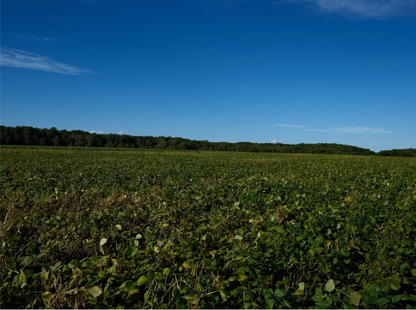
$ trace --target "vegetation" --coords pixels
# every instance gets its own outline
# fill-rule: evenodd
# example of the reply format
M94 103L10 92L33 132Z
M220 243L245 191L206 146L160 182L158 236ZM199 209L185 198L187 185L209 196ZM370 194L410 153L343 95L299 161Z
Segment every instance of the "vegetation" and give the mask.
M378 154L382 156L391 156L410 157L416 157L416 149L412 148L408 148L410 149L402 149L384 150L379 152Z
M1 308L79 307L102 308L399 308L412 308L416 303L416 162L414 158L212 152L201 152L99 149L1 147L0 213L1 271Z
M375 153L370 150L352 146L336 144L321 143L317 144L301 144L293 145L277 143L259 143L241 142L237 143L198 141L181 138L142 136L137 136L113 134L103 134L91 133L79 130L70 131L62 130L57 130L56 128L42 129L24 126L11 127L1 126L0 137L0 141L1 145L62 146L91 147L128 148L163 149L190 150L221 151L256 152L297 153L332 154L355 155L374 155Z

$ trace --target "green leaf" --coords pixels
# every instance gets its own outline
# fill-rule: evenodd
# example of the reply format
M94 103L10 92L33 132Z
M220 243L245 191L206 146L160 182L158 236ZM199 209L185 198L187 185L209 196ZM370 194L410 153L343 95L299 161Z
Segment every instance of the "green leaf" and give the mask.
M286 295L285 291L281 289L277 288L274 293L276 297L280 298Z
M390 283L383 285L382 290L383 292L387 292L390 291L391 287Z
M136 246L135 249L134 247L130 256L132 257L135 256L136 253L137 255L138 249Z
M167 276L169 273L170 269L168 268L164 268L163 273L163 275Z
M87 290L88 293L94 297L92 298L96 298L101 295L102 291L100 287L96 286L94 286L88 289Z
M273 293L272 289L270 289L266 290L263 294L263 295L266 299L273 295Z
M136 284L139 286L147 282L148 281L148 277L144 275L142 276L137 280Z
M394 303L396 303L400 301L401 297L401 295L395 295L391 296L391 301Z
M293 308L289 301L288 302L285 298L283 301L285 305L289 308Z
M181 298L181 294L178 288L176 286L173 290L172 294L173 296L176 300L180 300Z
M361 298L361 294L359 292L353 291L355 292L352 292L350 296L351 302L351 304L358 306L359 306Z
M416 277L416 269L412 269L411 271L412 275Z
M317 308L324 309L328 308L332 303L333 302L329 299L325 299L327 300L324 300L316 302L316 304Z
M241 235L237 235L233 238L240 241L244 239L243 238Z
M390 300L389 299L385 297L380 297L382 298L379 298L376 302L377 305L381 307L390 303Z
M325 286L325 290L329 292L332 292L335 288L335 284L333 280L331 279L329 280L328 280Z
M272 299L266 299L266 309L273 309L274 304L274 300Z
M322 301L326 298L326 293L324 296L323 294L323 290L318 287L315 288L315 293L313 297L312 296L312 300L317 301L315 302Z

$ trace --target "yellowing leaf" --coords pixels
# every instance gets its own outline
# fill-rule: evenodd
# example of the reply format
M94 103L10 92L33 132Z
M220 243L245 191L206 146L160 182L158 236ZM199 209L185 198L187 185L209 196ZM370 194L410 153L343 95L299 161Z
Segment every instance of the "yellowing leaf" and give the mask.
M148 277L144 275L142 276L137 280L136 284L139 286L148 281Z
M119 230L123 230L122 229L121 225L118 224L114 226Z
M243 237L239 235L237 235L233 238L240 241L243 240Z
M303 295L304 293L304 291L302 290L297 290L295 293L295 295Z
M73 270L72 268L72 272L73 276L71 276L75 279L79 278L80 280L83 276L83 271L78 268L74 268Z
M88 293L95 298L101 295L102 291L100 287L96 286L94 286L88 289L87 290Z
M217 253L217 250L211 250L209 253L211 254L212 258L214 258L216 253Z
M244 274L240 275L239 276L238 281L242 282L243 281L249 278L248 277L248 276Z
M54 294L48 291L43 293L42 294L42 299L45 303L49 303L52 300L54 296Z
M352 292L350 297L351 301L352 304L358 306L359 306L361 297L361 294L359 292L353 291L355 292Z
M100 246L103 246L108 240L109 239L103 238L100 240Z

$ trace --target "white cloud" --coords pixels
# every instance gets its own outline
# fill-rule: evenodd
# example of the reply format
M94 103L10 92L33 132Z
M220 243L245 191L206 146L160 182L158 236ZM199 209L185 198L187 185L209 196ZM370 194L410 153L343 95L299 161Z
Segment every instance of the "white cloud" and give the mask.
M365 127L359 126L357 127L346 127L330 128L331 131L338 134L350 133L359 134L389 134L393 132L379 128Z
M104 132L100 130L101 131L91 131L90 133L94 134L93 133L99 134L103 134Z
M269 142L271 143L283 143L283 141L276 139L274 139Z
M126 134L125 132L121 131L118 132L119 135Z
M330 132L330 130L324 129L307 129L307 131L312 132Z
M289 0L289 2L305 2L314 4L322 10L328 12L335 12L345 14L350 14L357 15L368 18L387 18L395 15L416 13L416 0Z
M303 128L306 126L300 125L284 124L275 124L275 126L282 127L298 128Z
M1 53L0 58L1 66L14 67L58 73L70 75L77 75L89 73L93 73L90 70L84 69L74 66L56 61L50 58L42 56L38 54L24 51L16 49L10 48L1 47Z

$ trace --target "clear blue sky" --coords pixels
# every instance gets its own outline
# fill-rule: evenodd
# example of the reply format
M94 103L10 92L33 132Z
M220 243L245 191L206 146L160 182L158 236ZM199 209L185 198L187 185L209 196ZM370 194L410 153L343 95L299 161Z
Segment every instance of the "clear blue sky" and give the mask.
M28 126L138 135L171 136L201 140L234 142L333 143L349 144L375 150L416 147L416 1L409 0L128 0L1 0L1 124L8 126Z

